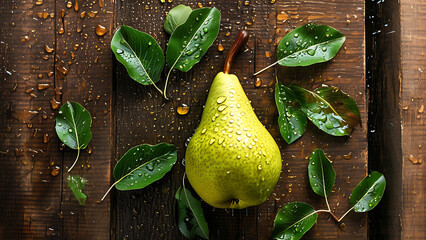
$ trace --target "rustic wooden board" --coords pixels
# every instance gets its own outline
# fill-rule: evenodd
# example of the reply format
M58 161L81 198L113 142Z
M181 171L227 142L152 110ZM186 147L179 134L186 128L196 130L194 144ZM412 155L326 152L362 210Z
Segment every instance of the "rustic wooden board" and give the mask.
M402 226L402 239L426 239L426 231L424 227L426 220L426 205L424 199L425 197L426 187L424 183L426 170L424 160L423 149L426 142L426 128L424 112L424 107L426 103L424 96L426 89L426 75L423 71L426 69L425 46L426 26L423 24L418 24L426 21L426 2L418 0L414 1L403 0L401 3L401 91L402 122L401 127L402 151L402 185L403 197Z
M422 145L425 141L426 131L423 116L425 84L425 76L423 72L426 67L424 56L424 39L426 27L416 22L424 22L424 14L425 4L421 1L378 1L371 2L369 7L371 11L367 22L368 30L371 34L368 38L367 44L370 48L367 63L368 82L371 86L370 93L370 108L371 114L369 126L370 131L369 148L375 151L370 151L369 162L370 167L383 172L387 179L387 188L382 203L371 214L372 223L370 229L370 239L425 239L426 233L424 228L425 216L425 205L423 200L425 191L424 180L424 161Z
M325 2L321 1L290 1L272 4L261 1L250 1L249 5L239 2L216 2L212 4L222 11L221 31L218 38L201 62L187 73L176 72L169 88L172 101L164 101L153 87L140 86L128 77L124 67L117 65L117 123L117 158L135 144L166 142L175 144L178 148L179 162L165 178L141 191L117 192L117 203L116 238L184 239L175 225L176 204L173 199L176 189L181 185L184 166L180 163L183 158L185 149L184 144L198 125L212 79L222 69L224 54L217 51L219 42L228 50L239 30L247 28L251 36L245 51L238 56L232 71L237 74L259 118L275 138L282 151L284 162L283 173L276 189L267 202L258 207L241 210L230 210L216 209L204 204L205 214L210 227L211 239L268 239L276 211L290 201L307 201L317 208L325 208L323 200L312 193L308 184L306 158L317 147L325 150L333 161L337 174L335 193L329 199L337 215L342 215L349 206L348 195L367 172L367 143L364 48L364 2L350 1ZM279 75L283 82L296 81L311 89L323 83L338 86L355 98L360 108L363 120L362 128L358 126L351 137L345 138L330 137L310 125L303 138L289 146L281 139L277 125L277 115L273 94L275 76L273 70L261 74L262 86L255 89L253 73L275 60L275 43L290 30L309 21L334 26L347 36L345 47L332 62L305 68L280 69ZM157 1L140 2L120 2L117 9L117 25L126 24L153 35L164 49L167 37L161 27L165 12L183 1L162 4ZM367 237L366 214L350 214L345 220L347 230L342 232L329 216L320 216L319 222L305 238L310 239L354 239ZM181 102L191 106L189 114L180 117L176 112L176 108ZM197 9L198 4L186 1L189 6ZM210 6L208 1L199 1L203 6ZM224 35L230 31L230 38ZM268 50L272 56L266 57Z
M29 1L17 4L9 1L1 6L1 19L3 26L1 32L1 113L2 117L0 167L1 175L0 186L2 198L0 207L1 215L0 233L3 239L44 239L48 238L83 239L108 239L110 234L110 212L109 199L101 204L97 203L110 184L110 167L113 148L112 103L112 60L109 48L113 18L113 3L89 3L85 1L73 1L70 9L65 1ZM88 182L84 191L88 196L85 208L78 205L67 185L67 170L74 160L77 152L61 146L54 129L54 119L58 108L50 103L53 98L61 104L67 101L77 101L89 110L93 118L92 130L94 134L88 149L82 151L79 162L71 173L83 176ZM96 36L94 29L97 23L107 27L109 33L102 37ZM93 19L79 17L82 11L99 11ZM39 83L51 84L47 90L36 90ZM56 177L50 173L55 166L61 169ZM45 49L45 44L54 50L50 54ZM33 96L25 91L34 87ZM66 15L61 16L61 8ZM64 33L59 33L64 26ZM78 9L73 8L78 4Z

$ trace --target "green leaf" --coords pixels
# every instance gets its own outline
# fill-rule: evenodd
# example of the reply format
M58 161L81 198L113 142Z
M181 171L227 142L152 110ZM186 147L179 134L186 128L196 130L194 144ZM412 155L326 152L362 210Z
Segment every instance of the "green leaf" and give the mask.
M165 174L171 170L177 159L177 154L176 147L173 145L165 143L159 143L161 144L153 145L143 144L132 148L124 154L115 167L113 173L114 178L116 181L114 184L118 190L126 190L141 189L162 178Z
M350 199L350 202L355 212L366 212L371 210L378 204L382 197L384 193L386 186L386 181L384 175L376 171L374 171L370 174L359 183L352 192Z
M290 67L301 66L307 66L318 63L325 62L333 58L337 53L345 41L345 36L335 29L326 25L316 25L313 23L309 23L295 29L282 38L277 48L277 57L278 61L270 65L255 73L254 76L277 64Z
M300 108L297 96L295 96L291 89L280 83L277 83L275 89L275 102L279 113L278 122L280 129L281 135L288 144L290 144L302 136L306 129L307 123L307 118Z
M336 87L330 87L325 85L314 90L315 91L310 91L301 87L293 85L288 86L299 99L301 109L314 124L323 131L334 136L341 136L350 135L354 126L361 123L360 113L355 101L348 95Z
M204 239L209 239L209 231L207 223L204 216L200 201L194 198L188 189L179 187L175 197L178 201L178 225L181 232L184 236L190 239L195 239L197 236Z
M172 34L173 32L178 26L183 24L188 18L192 11L193 10L189 7L181 4L177 6L170 10L170 12L168 13L164 22L164 28L167 33Z
M318 215L315 211L313 207L305 203L299 202L293 202L288 204L281 208L276 217L274 222L274 226L272 234L272 239L292 240L296 240L301 238L315 223L317 219Z
M62 142L70 148L78 150L77 157L74 163L70 168L68 172L73 168L78 160L80 152L80 149L85 149L91 140L92 136L91 129L90 130L92 121L90 113L83 107L79 103L73 102L68 102L62 105L55 119L56 123L55 129L58 136Z
M70 188L80 205L85 205L85 204L87 197L82 191L84 189L86 182L87 181L79 176L73 176L69 175L67 178L68 182L68 187Z
M62 105L56 117L56 124L55 128L58 136L62 142L72 149L82 149L86 148L92 137L91 128L90 130L92 121L90 113L83 107L79 103L75 102L68 102Z
M220 25L220 11L214 7L212 8L203 8L192 11L192 12L185 23L177 27L173 32L168 43L166 54L167 63L171 69L178 69L183 72L189 71L194 65L200 61L201 57L205 54L216 38L218 34Z
M159 81L164 65L164 57L162 49L153 37L145 33L124 25L123 25L115 33L111 41L111 48L119 62L125 66L130 77L137 82L144 85L149 85L153 84L161 93L163 92L154 84Z
M310 184L312 188L315 193L321 196L327 196L330 194L335 182L335 172L329 160L325 155L323 150L319 149L315 149L310 157L308 168L308 172Z
M345 37L338 31L330 26L322 25L316 25L312 23L309 23L295 29L282 38L277 48L277 53L278 63L283 66L308 66L317 63L325 62L331 59L335 56L345 40Z

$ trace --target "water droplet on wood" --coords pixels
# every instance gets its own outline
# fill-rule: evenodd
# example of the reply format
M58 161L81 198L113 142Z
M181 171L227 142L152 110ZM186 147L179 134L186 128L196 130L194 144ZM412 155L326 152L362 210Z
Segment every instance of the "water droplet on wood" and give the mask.
M107 29L103 26L99 24L97 24L96 27L96 33L98 36L102 36L106 34L107 33Z
M184 115L188 114L188 113L190 109L190 107L186 104L183 103L181 104L177 107L177 113L180 115Z

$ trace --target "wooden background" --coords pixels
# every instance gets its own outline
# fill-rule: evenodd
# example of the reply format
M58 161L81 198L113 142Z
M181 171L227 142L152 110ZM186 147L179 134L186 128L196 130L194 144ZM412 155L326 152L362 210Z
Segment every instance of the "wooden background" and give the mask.
M336 186L329 200L335 214L340 217L349 207L349 193L368 172L367 109L366 71L365 18L364 2L354 0L318 1L198 1L136 1L104 0L90 1L78 0L66 1L28 0L23 2L5 1L0 5L1 21L0 48L0 239L184 239L177 227L175 193L181 182L184 169L182 162L185 150L185 143L198 125L211 82L216 74L222 70L225 56L239 30L247 29L251 36L244 52L237 57L232 70L239 78L260 120L272 134L280 147L284 163L279 183L267 201L263 205L242 210L215 209L203 204L212 239L268 239L276 212L290 201L308 202L317 209L326 207L323 200L311 191L307 177L307 158L315 148L322 148L333 162L336 173ZM351 137L330 137L309 123L307 131L301 139L289 146L281 138L277 124L278 115L273 98L275 74L273 69L261 74L262 86L254 88L254 72L275 61L275 44L292 29L310 21L335 27L347 37L346 43L333 61L304 68L278 68L278 79L283 82L296 82L309 89L325 84L337 86L354 97L361 111L362 127L357 126ZM125 24L150 34L159 41L161 47L165 50L168 37L161 26L167 12L177 4L186 4L194 8L216 6L222 13L220 34L200 63L187 73L174 72L169 88L171 100L166 102L154 88L140 85L128 77L125 68L114 60L109 45L112 35L119 26ZM111 171L117 160L132 146L143 143L155 144L160 142L174 143L178 148L178 162L164 178L142 190L123 192L114 191L103 203L98 201L112 182ZM85 206L79 206L66 184L67 170L77 154L60 143L54 130L54 119L57 112L56 102L77 101L90 111L93 118L93 138L87 150L82 151L79 163L72 173L81 175L88 180L84 193L89 197ZM328 215L320 215L317 223L303 239L368 239L368 227L367 214L350 213L345 219L346 231L342 231ZM415 196L416 205L402 220L411 222L416 211L425 214L420 195ZM175 111L180 104L189 104L190 112L182 117ZM103 36L96 36L95 29L99 23L109 31ZM422 171L413 176L406 172L414 181L422 178ZM50 84L48 89L38 90L39 83ZM404 235L415 231L404 224ZM424 79L424 75L409 76L407 67L407 78ZM224 45L224 52L218 52L218 44ZM423 99L419 97L416 107L421 107ZM410 36L425 36L413 31ZM403 184L397 179L393 179L394 185ZM421 158L421 148L414 157ZM418 16L425 10L419 6ZM416 43L420 44L421 37L415 38ZM55 51L48 53L46 45ZM404 136L412 136L405 129ZM423 60L419 69L425 69ZM398 216L390 215L389 221ZM55 176L55 169L59 169L59 174ZM396 28L396 37L401 32ZM403 121L411 122L406 116Z

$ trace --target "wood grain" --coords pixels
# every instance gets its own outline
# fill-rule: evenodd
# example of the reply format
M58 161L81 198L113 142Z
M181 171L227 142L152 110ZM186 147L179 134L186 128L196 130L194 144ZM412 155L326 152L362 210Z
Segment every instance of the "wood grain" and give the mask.
M92 114L92 129L93 135L92 140L87 149L83 151L77 164L70 174L77 174L88 180L84 192L88 197L85 207L79 206L70 190L65 183L68 174L63 173L62 198L61 210L64 218L62 232L66 238L75 239L108 239L110 235L110 207L109 200L99 203L100 199L110 184L112 154L114 150L113 118L113 99L112 56L109 45L112 35L112 30L114 15L112 2L104 2L103 7L97 2L74 1L71 9L66 1L56 1L56 7L58 14L56 18L56 63L55 86L62 88L62 102L75 101L80 103ZM66 149L63 156L63 163L67 168L73 163L75 156L75 151ZM108 30L104 36L98 36L95 32L97 24L103 26ZM66 12L64 18L59 14L62 10ZM61 67L67 68L67 73L63 74ZM86 12L86 16L82 17L82 12ZM64 27L64 33L59 32Z
M58 150L58 141L55 136L54 123L54 113L48 101L54 97L54 77L47 75L54 70L54 56L45 52L45 44L54 49L54 20L49 15L55 12L55 4L50 2L39 6L30 1L22 3L8 1L1 3L0 12L2 24L0 36L1 85L0 108L1 123L0 186L1 197L0 206L0 239L45 239L54 238L61 235L62 223L60 216L61 191L62 181L61 174L52 177L51 172L54 167L62 168L62 152ZM36 86L40 83L50 84L50 88L39 91ZM43 14L49 14L44 20Z
M426 2L419 0L412 1L402 0L401 5L401 95L402 119L401 125L402 153L402 190L403 194L402 223L402 239L426 239L426 231L424 227L426 220L426 205L424 200L426 189L424 182L426 170L424 160L423 150L426 139L426 128L424 112L424 107L426 103L424 96L426 89L426 74L423 72L426 68L425 50L426 28L425 24L418 24L426 21Z
M2 127L1 132L1 176L0 187L1 195L6 197L1 201L1 214L0 235L2 239L108 239L110 234L109 200L101 204L96 203L109 185L113 138L112 127L112 61L109 49L110 34L100 38L95 35L94 28L96 24L112 25L112 3L105 3L101 9L98 4L76 1L79 6L78 10L74 10L74 0L70 9L64 1L30 1L19 3L7 1L1 8L1 19L5 25L1 32L1 57L2 61L1 104ZM67 186L67 168L72 164L77 152L64 147L57 138L54 128L54 120L58 106L69 100L79 102L89 110L93 118L92 130L95 134L87 150L83 150L78 165L71 173L83 176L88 182L84 192L89 196L85 207L80 207ZM92 19L80 17L81 11L98 10L98 15ZM50 84L47 89L38 90L38 84ZM57 106L50 104L54 99L58 102ZM58 173L51 173L54 168L60 169ZM59 34L61 27L65 27L64 33ZM62 18L61 8L65 14ZM80 33L77 28L83 29Z
M425 132L422 107L425 103L423 96L425 89L423 69L425 68L424 49L424 37L426 28L416 23L424 21L425 4L421 1L415 1L385 2L375 1L370 4L371 11L367 22L368 30L371 34L368 38L367 44L370 48L367 52L368 59L367 80L370 86L370 107L369 128L370 132L369 147L375 151L370 151L370 167L385 174L387 181L387 188L382 203L371 214L370 238L375 239L424 239L426 234L423 226L425 221L425 205L423 200L425 189L425 185L421 184L424 180L424 169L422 144L425 140Z
M402 154L401 143L401 107L400 103L401 79L401 43L400 4L394 1L372 1L367 3L368 12L366 21L367 33L367 84L369 91L369 112L368 123L369 135L368 139L369 145L369 168L383 173L386 178L387 186L382 201L369 215L370 224L369 229L369 239L402 239L401 234L402 194L402 163L401 158Z

